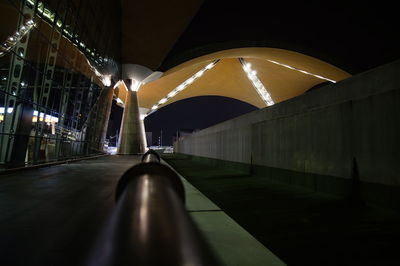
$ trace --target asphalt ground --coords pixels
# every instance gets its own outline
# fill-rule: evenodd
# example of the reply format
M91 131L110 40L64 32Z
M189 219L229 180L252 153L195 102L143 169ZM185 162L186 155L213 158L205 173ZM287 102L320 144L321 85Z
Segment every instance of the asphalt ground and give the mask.
M87 258L90 250L105 222L111 212L115 202L115 188L118 180L127 169L140 161L141 156L105 156L94 159L35 169L27 169L0 176L0 265L9 266L17 265L42 266L72 266L83 265Z

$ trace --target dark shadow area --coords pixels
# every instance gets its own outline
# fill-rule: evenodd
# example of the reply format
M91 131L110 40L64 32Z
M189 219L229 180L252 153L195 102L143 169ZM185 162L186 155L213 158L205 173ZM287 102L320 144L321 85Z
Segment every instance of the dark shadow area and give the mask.
M325 194L317 193L312 190L271 181L261 175L252 175L229 168L212 165L189 159L189 157L181 155L163 155L164 159L190 182L276 255L289 265L398 265L397 244L400 238L400 214L394 211L370 206L363 204L355 204L353 199L336 197Z
M15 265L46 266L54 265L61 266L83 266L86 259L115 203L115 190L119 177L129 168L140 161L140 156L105 156L100 158L56 166L18 172L0 176L0 265L8 266Z
M360 3L353 1L344 3L338 2L332 2L325 4L309 1L305 2L283 1L266 2L257 0L243 1L230 1L224 0L218 1L206 0L185 31L180 37L158 70L164 71L176 65L196 57L222 50L243 47L270 47L291 50L317 58L343 69L353 75L393 61L399 58L399 41L397 37L397 10L393 4L388 1L377 3Z

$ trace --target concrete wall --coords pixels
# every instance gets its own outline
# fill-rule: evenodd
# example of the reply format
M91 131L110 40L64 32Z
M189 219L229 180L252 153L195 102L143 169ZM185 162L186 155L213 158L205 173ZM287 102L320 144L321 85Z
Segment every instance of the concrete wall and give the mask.
M255 167L264 167L287 170L299 173L306 173L343 179L354 178L354 171L358 172L357 179L364 182L396 186L400 184L400 61L396 61L342 81L307 93L287 101L250 113L203 130L181 140L175 144L175 151L179 153L251 165Z

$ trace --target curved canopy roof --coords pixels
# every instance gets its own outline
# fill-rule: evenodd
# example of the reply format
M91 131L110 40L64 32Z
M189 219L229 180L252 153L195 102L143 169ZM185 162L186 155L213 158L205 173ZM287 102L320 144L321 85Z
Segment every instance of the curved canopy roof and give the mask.
M199 96L210 95L229 97L243 101L260 108L268 106L262 99L245 72L239 59L242 58L246 63L250 63L252 68L272 99L276 103L298 96L314 86L329 80L336 82L351 77L348 73L334 66L310 56L287 50L272 48L237 48L218 52L196 58L170 69L160 78L152 82L142 85L138 93L140 107L151 108L156 105L154 110L183 99ZM196 79L184 89L170 97L164 98L181 84L216 60L218 60L214 67Z

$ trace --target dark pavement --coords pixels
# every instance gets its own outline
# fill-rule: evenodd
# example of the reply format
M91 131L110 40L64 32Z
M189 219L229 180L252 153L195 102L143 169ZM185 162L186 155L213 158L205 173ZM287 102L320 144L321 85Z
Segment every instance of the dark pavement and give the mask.
M23 171L7 175L0 175L0 265L8 266L15 265L39 265L43 266L52 265L56 266L63 265L73 266L82 264L98 233L110 212L114 202L114 190L119 177L131 166L139 162L140 156L106 156L100 158L44 168Z

